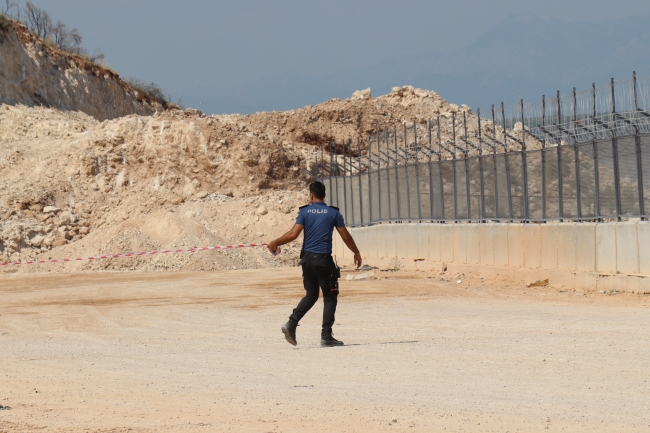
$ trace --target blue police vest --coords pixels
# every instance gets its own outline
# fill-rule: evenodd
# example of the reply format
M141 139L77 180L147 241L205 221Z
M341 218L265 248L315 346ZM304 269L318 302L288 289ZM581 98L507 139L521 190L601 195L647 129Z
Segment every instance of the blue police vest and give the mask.
M335 227L341 227L345 226L343 217L338 208L326 205L324 202L314 202L312 204L300 207L298 216L295 223L304 226L304 236L303 251L318 254L332 254L332 241L333 231Z

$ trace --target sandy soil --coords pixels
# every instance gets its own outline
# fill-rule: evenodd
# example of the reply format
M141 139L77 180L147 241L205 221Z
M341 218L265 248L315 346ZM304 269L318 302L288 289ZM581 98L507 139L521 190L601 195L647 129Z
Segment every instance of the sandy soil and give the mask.
M211 273L86 273L67 275L25 274L3 275L0 279L0 350L2 354L0 405L12 408L0 411L0 432L179 432L190 431L285 432L381 432L394 431L417 432L448 431L497 432L573 431L650 432L650 345L650 296L623 294L578 293L551 288L526 289L523 285L463 275L460 285L425 272L399 273L375 272L382 280L343 281L335 335L348 344L344 348L319 348L320 301L299 327L297 348L286 343L279 329L302 294L300 274L296 267Z

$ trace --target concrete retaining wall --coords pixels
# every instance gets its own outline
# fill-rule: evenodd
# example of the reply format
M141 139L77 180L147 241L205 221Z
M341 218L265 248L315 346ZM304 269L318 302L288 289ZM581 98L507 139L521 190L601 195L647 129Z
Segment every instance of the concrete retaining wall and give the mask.
M531 281L548 278L554 283L584 289L630 291L640 293L650 292L650 221L634 221L615 223L564 223L554 222L543 224L497 223L475 224L387 224L350 229L364 258L371 264L384 266L396 257L404 268L446 267L470 272L493 273ZM339 262L347 264L352 261L352 255L337 235L335 237L334 252Z

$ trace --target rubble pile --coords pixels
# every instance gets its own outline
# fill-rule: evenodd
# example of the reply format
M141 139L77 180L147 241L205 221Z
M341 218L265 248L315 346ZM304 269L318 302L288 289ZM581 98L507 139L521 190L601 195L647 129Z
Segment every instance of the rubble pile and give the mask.
M354 97L344 100L334 99L318 105L285 112L268 112L245 115L208 116L195 109L156 112L150 116L132 115L101 121L83 112L0 104L0 262L208 245L267 241L290 228L299 206L307 202L305 188L309 179L303 169L312 170L321 143L374 133L404 121L425 122L434 115L448 120L453 112L474 116L468 107L449 104L434 92L407 87L394 88L389 94L373 98L370 89L355 93ZM82 269L207 270L272 266L294 262L300 247L290 247L283 252L281 260L273 259L263 250L216 252L22 268L21 272L77 270ZM453 132L449 122L443 122L442 139L449 140Z

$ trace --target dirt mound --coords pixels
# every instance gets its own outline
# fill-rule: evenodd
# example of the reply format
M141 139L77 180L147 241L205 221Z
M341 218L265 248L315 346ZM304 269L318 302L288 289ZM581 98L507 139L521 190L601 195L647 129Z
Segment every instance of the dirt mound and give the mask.
M407 120L422 122L439 112L445 119L450 113L462 111L473 117L468 107L449 104L435 93L409 87L396 88L388 95L372 98L369 93L346 100L336 100L287 112L272 112L247 115L206 116L197 110L170 110L150 116L131 115L101 122L86 114L41 107L0 105L0 212L0 261L72 256L206 245L266 241L284 232L292 223L298 206L308 202L304 189L309 180L302 169L312 169L320 144L331 139L339 140L375 132ZM294 262L298 252L296 247L286 249L279 262L263 251L236 251L114 260L109 261L24 268L23 272L82 269L141 269L145 270L250 268ZM442 139L448 139L451 129L443 122Z

